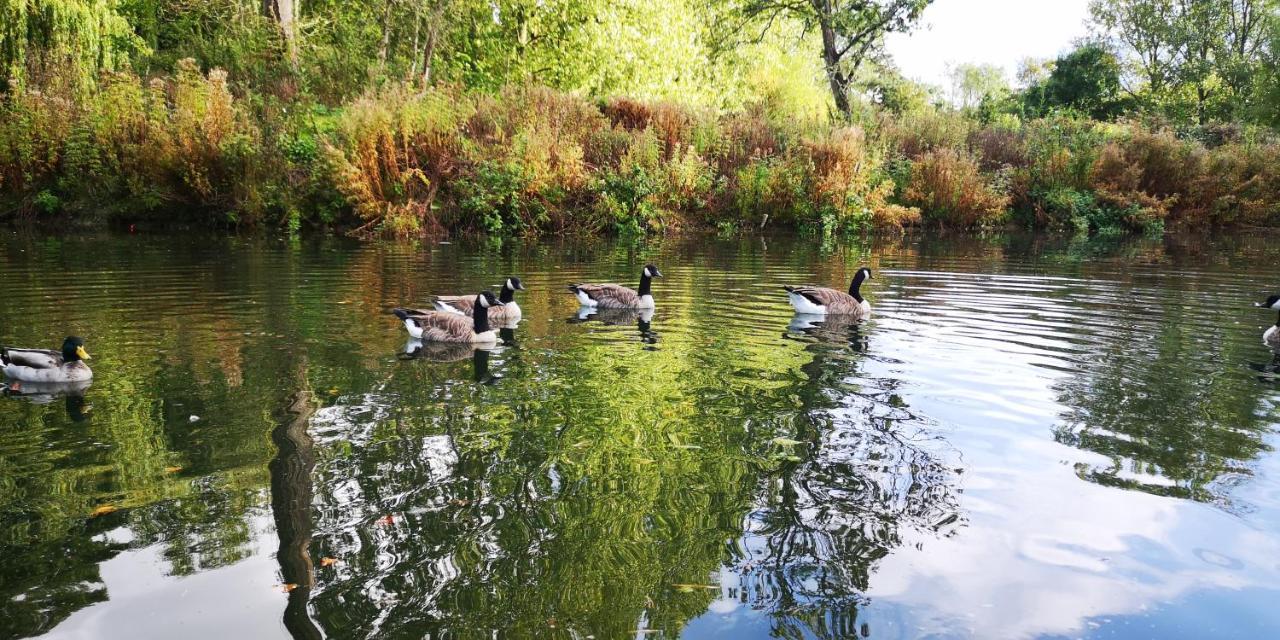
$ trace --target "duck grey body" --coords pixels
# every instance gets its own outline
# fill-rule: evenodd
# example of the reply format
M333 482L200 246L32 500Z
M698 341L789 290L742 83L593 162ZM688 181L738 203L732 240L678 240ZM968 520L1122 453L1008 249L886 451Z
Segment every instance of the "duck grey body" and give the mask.
M65 339L61 351L14 348L10 347L0 348L0 363L7 378L22 382L55 383L88 381L92 378L92 371L84 361L89 358L82 338L72 336Z
M867 279L872 278L870 269L863 267L858 270L847 293L829 288L806 285L785 287L791 304L798 313L817 315L833 315L850 316L859 320L869 318L871 314L870 304L860 295L860 286Z
M618 284L577 284L569 285L569 290L575 294L581 306L606 309L653 309L655 305L651 290L651 282L654 277L663 277L655 265L649 264L643 268L638 291Z

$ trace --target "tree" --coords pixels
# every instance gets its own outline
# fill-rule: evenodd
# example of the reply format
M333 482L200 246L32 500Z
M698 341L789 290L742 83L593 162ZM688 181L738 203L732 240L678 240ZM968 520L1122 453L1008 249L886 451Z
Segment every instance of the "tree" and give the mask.
M1009 93L1009 85L1003 69L997 65L964 63L951 68L949 74L951 78L951 101L957 106L963 109L974 109L989 99L998 99Z
M1266 64L1267 42L1279 22L1280 4L1277 0L1227 0L1225 8L1225 26L1217 63L1218 71L1231 96L1232 116L1241 117L1247 109L1255 86L1255 77L1273 72Z
M262 0L262 11L263 15L270 18L278 25L284 44L287 58L292 66L297 67L296 18L296 8L294 0Z
M1109 119L1117 114L1121 105L1120 65L1115 56L1099 44L1086 44L1058 58L1053 66L1053 70L1045 81L1037 86L1039 92L1028 91L1028 95L1034 95L1040 100L1039 109L1031 109L1041 113L1057 108L1068 108L1084 112L1097 119Z
M752 24L761 25L762 33L773 27L780 17L798 20L808 31L816 28L821 36L821 54L830 90L837 108L847 119L851 114L849 91L855 74L863 62L882 45L884 36L889 33L910 31L932 0L744 0L740 13Z
M1173 27L1178 17L1178 0L1093 0L1089 7L1092 20L1102 33L1113 39L1121 49L1131 54L1128 62L1134 74L1146 83L1147 90L1156 97L1162 96L1168 88L1176 82L1177 70L1182 54L1182 45L1174 35Z

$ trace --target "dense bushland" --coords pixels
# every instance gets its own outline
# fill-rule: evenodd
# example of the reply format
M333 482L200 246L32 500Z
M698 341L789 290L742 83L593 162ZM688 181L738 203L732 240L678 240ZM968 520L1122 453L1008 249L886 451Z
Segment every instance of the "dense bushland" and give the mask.
M828 232L921 225L976 229L1007 225L1097 233L1156 232L1165 228L1279 224L1275 95L1280 95L1280 9L1271 0L1218 0L1170 5L1164 21L1140 20L1129 0L1092 1L1092 37L1052 60L1028 60L1013 87L996 66L958 64L950 93L902 78L884 54L883 35L912 28L932 0L886 0L849 4L611 0L351 0L347 2L269 0L0 0L0 219L335 229L367 235L569 232L643 234L693 227L724 230L790 227ZM822 39L813 24L833 30Z
M272 225L331 224L360 232L406 235L466 231L494 233L583 232L646 233L688 226L727 227L779 225L828 229L859 229L915 223L919 212L893 203L894 184L882 165L882 150L858 128L796 124L752 111L727 113L619 98L599 103L542 87L521 85L491 95L447 86L425 90L398 84L367 94L336 110L319 107L291 112L276 100L231 95L222 70L200 74L191 60L183 60L174 75L147 81L128 73L112 73L90 97L77 99L30 90L4 100L0 139L0 184L9 212L29 219L65 214L108 221L154 219Z
M1280 147L1269 140L1224 134L1211 145L1167 129L1058 116L1027 121L1007 117L984 125L955 112L929 108L904 115L878 113L849 126L771 116L763 108L726 111L623 98L596 101L538 86L518 84L492 94L450 86L423 89L396 83L366 94L339 108L290 106L276 97L231 92L225 71L202 72L192 60L181 60L172 74L145 79L127 71L104 72L91 93L14 90L0 103L0 191L9 216L33 219L66 217L106 222L158 221L269 226L327 225L367 234L600 232L641 234L690 227L729 229L784 227L831 231L927 225L968 228L1003 225L1113 233L1183 227L1280 224Z

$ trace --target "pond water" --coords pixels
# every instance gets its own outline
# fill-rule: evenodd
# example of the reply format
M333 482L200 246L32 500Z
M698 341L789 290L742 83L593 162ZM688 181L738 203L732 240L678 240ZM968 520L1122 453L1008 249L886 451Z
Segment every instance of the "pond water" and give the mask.
M85 336L96 377L83 393L0 397L0 637L69 638L913 638L1267 638L1280 636L1279 362L1259 339L1275 315L1250 306L1279 288L1280 243L1269 237L1174 238L1092 242L1049 237L910 237L824 243L800 238L681 238L646 243L363 244L337 239L290 240L135 236L41 237L6 232L0 242L0 344L55 347L67 333ZM415 348L388 309L438 293L472 293L511 274L524 278L524 321L494 350ZM862 325L794 318L780 285L813 282L843 287L864 263L876 273L864 289L875 315ZM565 283L634 280L650 260L666 274L654 287L659 308L649 321L627 315L581 318Z

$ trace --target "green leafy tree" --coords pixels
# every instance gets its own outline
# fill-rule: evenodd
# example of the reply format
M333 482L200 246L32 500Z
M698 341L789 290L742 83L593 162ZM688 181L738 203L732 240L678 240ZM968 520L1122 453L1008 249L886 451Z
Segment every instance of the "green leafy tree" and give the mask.
M852 112L849 94L856 74L863 63L882 47L884 37L887 33L908 31L916 25L923 11L933 0L744 0L739 10L749 25L758 25L766 32L783 19L795 20L804 25L806 30L816 29L821 38L821 55L829 87L836 107L847 119Z
M42 82L57 81L82 86L90 84L99 70L114 70L125 64L130 56L145 50L145 45L135 34L120 10L120 3L114 0L45 0L38 2L23 0L1 0L0 5L0 90L7 90L11 83L34 79Z
M1119 63L1115 56L1098 44L1087 44L1057 59L1049 76L1045 81L1029 89L1026 95L1035 104L1028 104L1029 111L1041 115L1055 109L1073 109L1097 119L1109 119L1117 115L1122 107Z
M964 63L949 69L951 84L951 102L962 109L975 109L985 101L1000 99L1011 91L1003 69L997 65Z

